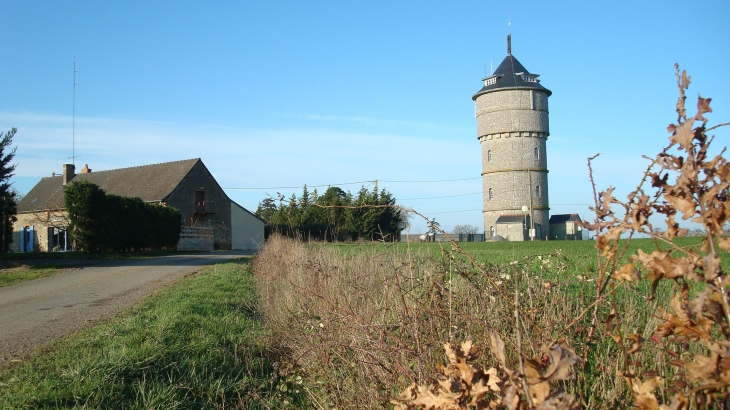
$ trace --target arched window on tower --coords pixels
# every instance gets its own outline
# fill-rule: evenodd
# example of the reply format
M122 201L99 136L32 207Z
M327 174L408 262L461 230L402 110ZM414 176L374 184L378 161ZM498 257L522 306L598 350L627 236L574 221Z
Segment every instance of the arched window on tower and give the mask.
M540 192L540 186L538 185L536 186L535 187L535 195L538 199L539 198L541 193Z
M488 150L488 162L492 162L492 151L490 150Z
M489 188L488 193L488 198L490 201L494 199L494 192L492 188Z
M534 149L534 159L538 160L539 158L539 149L540 148L536 147Z
M494 237L495 235L495 228L494 226L490 226L490 237Z

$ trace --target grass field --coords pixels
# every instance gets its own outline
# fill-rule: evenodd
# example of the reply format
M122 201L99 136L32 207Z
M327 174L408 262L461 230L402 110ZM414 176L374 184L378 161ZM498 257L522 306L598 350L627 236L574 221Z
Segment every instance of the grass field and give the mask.
M50 345L32 357L0 373L0 409L41 408L123 408L156 409L185 408L286 408L285 402L296 402L294 393L290 393L274 368L278 353L268 345L266 335L259 324L252 276L248 271L248 261L210 266L196 276L158 293L138 307L107 324L83 331L67 339Z

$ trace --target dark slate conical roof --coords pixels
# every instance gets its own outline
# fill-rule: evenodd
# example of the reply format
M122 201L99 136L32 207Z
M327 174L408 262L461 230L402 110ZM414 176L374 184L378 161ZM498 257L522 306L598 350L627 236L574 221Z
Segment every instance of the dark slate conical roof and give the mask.
M486 93L498 90L509 89L531 89L540 90L545 92L549 95L553 93L541 85L537 78L538 74L529 73L521 63L510 53L508 54L492 75L484 79L486 84L488 79L496 78L496 81L492 84L486 85L471 98L474 100L479 96ZM534 81L526 81L525 78L533 77Z

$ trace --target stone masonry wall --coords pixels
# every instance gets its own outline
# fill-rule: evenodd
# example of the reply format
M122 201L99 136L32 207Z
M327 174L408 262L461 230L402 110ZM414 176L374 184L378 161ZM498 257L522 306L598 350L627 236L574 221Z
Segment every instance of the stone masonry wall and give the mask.
M511 214L522 214L522 207L532 205L532 215L535 225L540 227L539 237L549 236L549 199L547 157L547 139L549 135L548 110L548 93L536 90L499 90L481 95L476 100L478 137L480 141L482 153L482 171L484 208L484 231L489 233L493 225L497 231L496 220L500 215ZM509 235L511 240L520 240L521 235ZM535 189L539 186L539 194Z
M216 205L215 213L205 214L197 216L195 226L214 228L214 243L216 249L231 250L231 209L229 199L202 163L198 162L192 169L188 175L168 198L167 205L177 208L182 214L182 225L187 225L195 210L196 191L201 190L205 192L205 202L215 201Z
M478 137L499 133L514 131L528 131L549 133L548 106L548 98L546 93L536 90L501 90L480 95L475 102L476 106L477 126Z

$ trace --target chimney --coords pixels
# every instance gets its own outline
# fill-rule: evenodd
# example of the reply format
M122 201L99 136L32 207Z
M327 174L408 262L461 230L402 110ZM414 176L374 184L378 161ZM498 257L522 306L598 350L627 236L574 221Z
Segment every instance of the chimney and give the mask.
M84 168L81 171L82 174L91 173L92 171L92 170L88 168L88 164L85 164Z
M75 175L75 165L73 164L63 164L63 185L67 185Z

